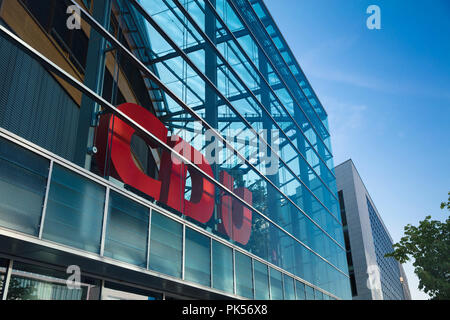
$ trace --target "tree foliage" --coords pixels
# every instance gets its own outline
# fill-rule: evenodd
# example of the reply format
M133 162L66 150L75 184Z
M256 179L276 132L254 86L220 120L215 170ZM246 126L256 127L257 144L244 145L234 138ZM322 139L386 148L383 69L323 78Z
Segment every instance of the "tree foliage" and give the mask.
M416 273L419 279L419 288L429 295L431 299L442 300L446 300L450 299L450 215L444 222L431 220L431 216L427 216L423 221L419 222L419 226L413 226L409 224L404 228L404 235L399 242L393 245L394 251L385 257L393 257L401 263L405 263L412 258ZM450 191L448 202L441 203L441 208L450 211Z

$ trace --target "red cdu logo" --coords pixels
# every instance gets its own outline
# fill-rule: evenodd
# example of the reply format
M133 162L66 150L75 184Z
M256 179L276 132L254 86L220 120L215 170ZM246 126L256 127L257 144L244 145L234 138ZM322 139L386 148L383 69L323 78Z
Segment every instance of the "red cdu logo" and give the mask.
M161 156L159 178L155 179L147 175L137 166L131 151L131 138L137 133L135 129L117 117L107 114L102 116L97 132L97 140L98 152L96 156L99 169L104 172L108 149L110 153L110 162L111 176L140 191L184 214L202 223L206 223L212 218L215 204L215 186L192 167L183 163L165 149ZM192 162L205 173L213 178L213 171L206 158L197 150L181 138L177 136L168 137L168 130L158 118L141 106L129 102L116 107L138 123L148 131ZM221 191L218 211L221 222L218 229L234 240L244 245L248 243L251 234L252 216L251 210L225 192ZM233 178L225 171L220 173L220 182L248 203L252 205L252 194L247 188L239 188L233 191ZM192 186L190 200L185 199L185 189L187 174L189 172ZM150 148L154 149L158 147L157 142L145 136L140 136Z

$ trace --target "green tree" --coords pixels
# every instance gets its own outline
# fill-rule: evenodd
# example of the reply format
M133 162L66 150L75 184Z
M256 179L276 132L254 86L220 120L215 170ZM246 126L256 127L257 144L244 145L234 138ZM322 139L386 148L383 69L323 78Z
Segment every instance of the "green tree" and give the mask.
M401 263L405 263L413 257L414 261L415 272L419 279L419 288L429 295L434 300L450 300L450 215L444 222L431 220L431 216L427 216L424 220L420 222L418 227L408 224L404 229L404 235L399 242L393 245L394 251L385 257L393 257ZM441 208L450 211L450 192L448 192L449 197L447 202L441 203Z

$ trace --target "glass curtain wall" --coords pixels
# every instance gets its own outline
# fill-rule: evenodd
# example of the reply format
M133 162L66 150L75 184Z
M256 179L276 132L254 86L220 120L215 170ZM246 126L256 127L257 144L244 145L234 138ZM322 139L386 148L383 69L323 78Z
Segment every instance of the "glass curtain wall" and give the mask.
M273 264L317 286L344 298L348 296L348 275L342 228L338 207L332 161L326 122L326 114L300 70L291 71L296 64L262 3L255 1L210 0L200 1L157 0L129 1L112 1L113 9L104 39L113 63L106 63L103 87L103 98L115 105L132 100L157 117L167 130L167 136L178 136L205 156L210 146L226 146L214 154L216 162L211 163L211 174L200 173L202 183L208 179L213 185L214 203L211 217L205 222L183 215L187 201L195 202L198 175L197 166L181 164L186 183L178 185L180 197L175 207L159 200L161 206ZM43 238L98 253L102 222L101 215L86 215L84 210L104 212L105 188L79 177L75 178L63 168L54 166L54 179L50 185L47 218L43 231ZM113 246L117 259L143 265L147 248L143 236L148 217L141 208L136 207L127 212L121 209L120 199L108 206L109 212L121 212L112 217L104 254L110 254ZM150 254L148 262L150 269L181 278L182 225L156 214L150 228ZM163 176L161 165L167 146L141 132L134 132L130 138L132 163L148 177L159 179ZM107 140L102 140L99 126L95 131L93 145L105 151L104 157L92 156L89 169L123 188L147 199L154 200L147 192L131 185L117 174ZM231 202L235 209L245 216L250 235L248 239L240 239L239 225L227 230L224 219L224 204ZM69 87L72 98L84 108L86 99L93 104L94 97L81 93L80 88L62 81L61 87ZM136 231L134 239L114 232L116 222L129 225ZM120 121L108 111L104 101L97 101L104 110L98 117L100 121L106 117L113 123ZM208 248L193 239L189 251L206 253ZM119 80L124 77L133 84L134 93L129 95ZM197 282L196 265L185 274ZM246 295L250 294L238 282L236 273L236 285ZM229 290L231 281L217 285ZM91 17L82 15L85 22L92 25ZM132 249L119 255L119 247ZM83 59L86 71L92 61ZM208 139L209 129L213 129L214 138ZM117 134L114 124L110 135ZM31 10L34 15L39 16L39 10ZM40 181L39 192L45 192ZM166 144L165 136L159 140Z
M8 289L7 300L99 300L99 281L91 279L81 276L81 283L77 286L69 287L66 283L67 277L67 273L35 265L14 261L11 277Z

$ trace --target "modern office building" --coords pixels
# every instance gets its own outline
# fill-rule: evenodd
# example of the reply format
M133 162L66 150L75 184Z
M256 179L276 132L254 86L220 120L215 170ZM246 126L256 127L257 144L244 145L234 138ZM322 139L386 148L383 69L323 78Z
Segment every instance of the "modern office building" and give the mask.
M36 0L0 0L0 270L3 299L351 299L344 238L326 113L263 2L259 0L98 0L92 1Z
M407 279L402 265L393 258L386 258L385 254L392 252L393 241L364 184L352 160L349 160L335 167L342 220L344 228L344 234L351 285L352 297L356 300L411 300Z

